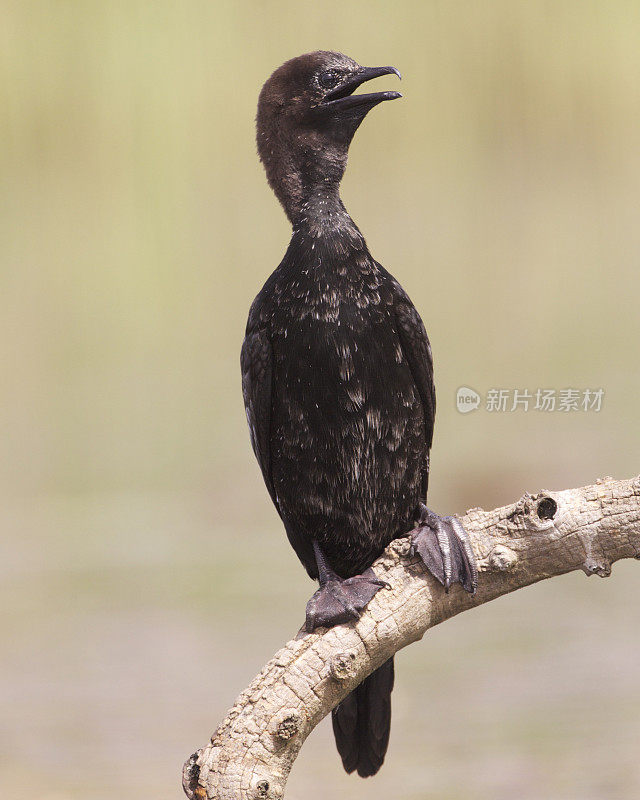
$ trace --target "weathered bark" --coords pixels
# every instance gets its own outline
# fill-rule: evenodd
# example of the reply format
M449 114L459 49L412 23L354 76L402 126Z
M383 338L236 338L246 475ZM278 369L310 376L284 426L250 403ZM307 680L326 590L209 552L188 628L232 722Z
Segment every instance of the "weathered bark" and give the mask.
M189 758L184 768L184 786L187 797L223 800L253 800L282 797L289 771L306 737L325 715L374 669L403 647L421 638L427 629L463 611L530 584L577 569L604 577L610 575L612 563L621 558L640 558L640 477L621 481L606 478L584 488L524 496L513 505L487 511L472 508L461 520L469 535L481 571L477 595L469 596L456 584L448 594L408 552L408 538L395 540L373 566L379 577L391 584L389 589L378 592L359 621L308 634L301 632L278 652L241 695L208 744Z

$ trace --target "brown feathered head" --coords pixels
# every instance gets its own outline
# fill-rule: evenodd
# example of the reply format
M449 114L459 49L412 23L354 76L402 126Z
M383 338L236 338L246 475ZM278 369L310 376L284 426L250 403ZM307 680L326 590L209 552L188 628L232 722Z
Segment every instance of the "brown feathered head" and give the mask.
M362 94L353 94L360 85L376 77L392 73L401 76L395 67L364 68L346 55L329 51L317 51L291 59L278 68L265 83L259 97L257 117L257 145L260 158L264 165L269 183L293 223L306 199L315 192L336 192L346 166L349 145L358 127L368 112L381 102L401 97L398 92L390 91Z

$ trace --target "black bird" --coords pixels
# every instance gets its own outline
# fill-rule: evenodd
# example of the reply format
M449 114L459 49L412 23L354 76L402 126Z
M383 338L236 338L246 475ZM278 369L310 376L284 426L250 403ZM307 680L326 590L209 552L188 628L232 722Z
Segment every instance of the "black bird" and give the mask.
M292 238L283 260L264 285L251 307L241 357L243 392L253 448L272 499L282 519L291 544L311 577L321 585L307 605L307 631L355 619L383 585L369 567L391 541L420 526L412 538L413 548L446 589L455 581L474 592L477 581L475 562L466 534L457 520L436 515L425 507L435 409L431 348L421 318L401 286L369 253L365 240L340 200L339 189L351 140L367 113L380 102L401 97L397 91L353 94L360 85L378 76L399 72L393 67L364 68L343 54L321 50L292 59L273 72L260 93L257 117L257 146L269 182L293 226ZM394 676L392 658L366 679L332 712L335 737L345 769L365 777L376 773L383 762L389 738L390 698Z

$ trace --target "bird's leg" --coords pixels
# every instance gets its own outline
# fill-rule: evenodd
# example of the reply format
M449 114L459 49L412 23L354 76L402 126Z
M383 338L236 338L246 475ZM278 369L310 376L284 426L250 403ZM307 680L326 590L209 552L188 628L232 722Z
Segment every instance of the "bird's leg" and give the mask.
M476 560L467 535L459 520L454 517L440 517L420 502L417 513L417 528L411 535L411 555L418 554L429 571L445 588L447 592L453 583L460 583L467 592L475 593L478 582L478 573Z
M337 575L330 566L317 542L313 539L313 546L318 572L320 587L306 605L306 631L311 632L318 627L329 627L359 618L363 610L380 588L388 588L388 584L378 579L370 567L360 575L345 579Z

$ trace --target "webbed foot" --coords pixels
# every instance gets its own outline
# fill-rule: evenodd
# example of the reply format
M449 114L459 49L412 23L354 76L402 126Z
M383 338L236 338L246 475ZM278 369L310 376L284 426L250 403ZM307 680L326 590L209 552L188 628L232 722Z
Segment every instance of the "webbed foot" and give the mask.
M318 589L307 603L306 612L306 631L311 632L318 627L330 627L359 618L364 609L380 588L388 587L387 583L377 579L373 569L369 568L360 575L345 579L340 578L334 574Z
M478 583L478 574L476 560L467 535L459 520L455 517L441 517L421 503L419 507L418 527L411 537L411 555L418 554L429 571L444 587L447 592L452 584L460 583L467 592L475 593Z

